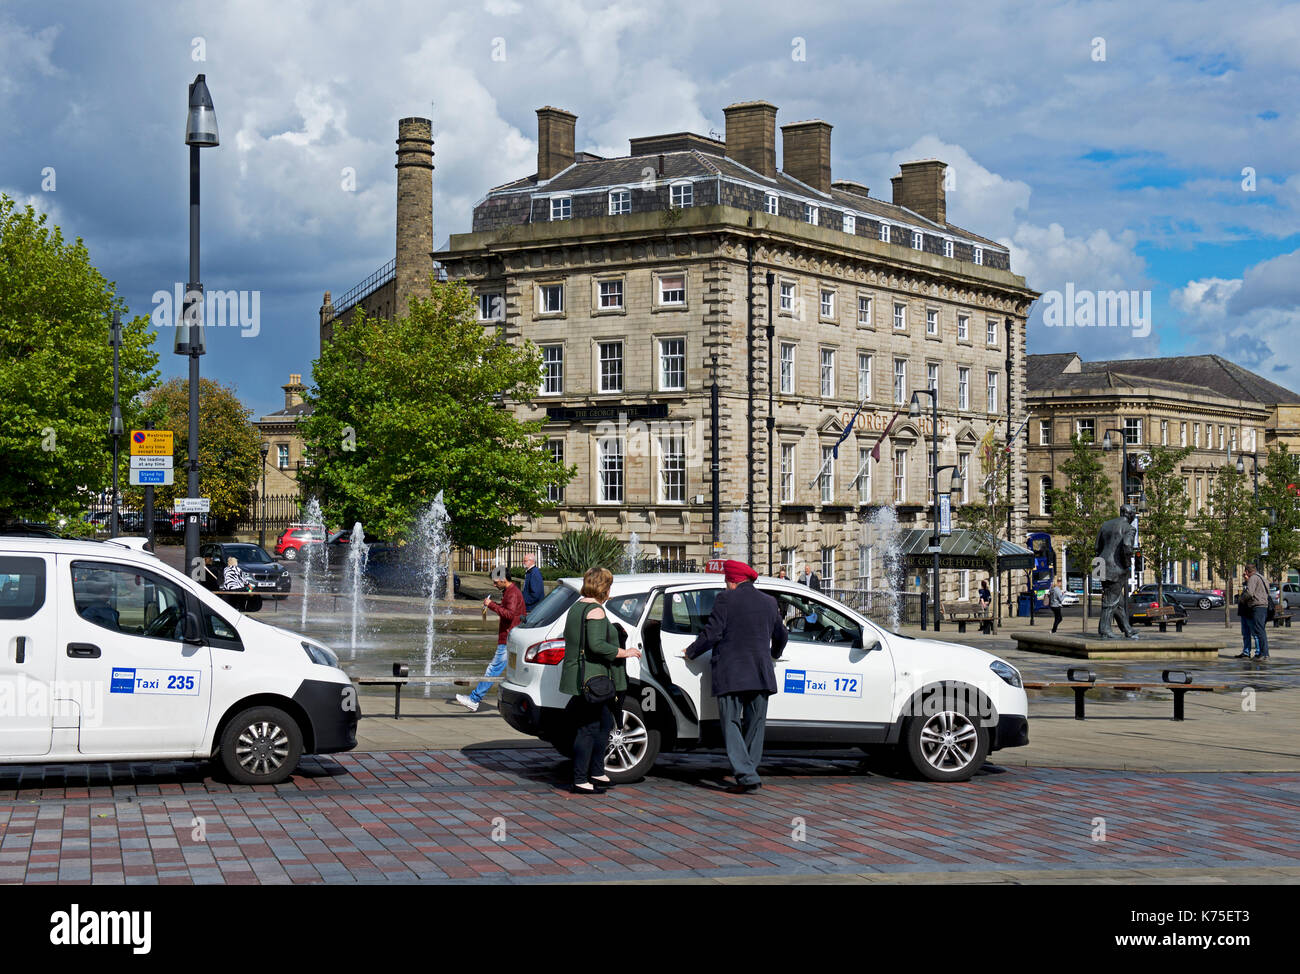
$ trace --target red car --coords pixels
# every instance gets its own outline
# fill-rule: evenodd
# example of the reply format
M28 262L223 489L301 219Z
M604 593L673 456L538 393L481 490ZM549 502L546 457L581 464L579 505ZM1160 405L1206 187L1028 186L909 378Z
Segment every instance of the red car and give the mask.
M274 554L287 560L295 560L299 557L303 545L309 543L319 543L326 540L325 533L317 528L302 526L289 526L278 538L275 545Z

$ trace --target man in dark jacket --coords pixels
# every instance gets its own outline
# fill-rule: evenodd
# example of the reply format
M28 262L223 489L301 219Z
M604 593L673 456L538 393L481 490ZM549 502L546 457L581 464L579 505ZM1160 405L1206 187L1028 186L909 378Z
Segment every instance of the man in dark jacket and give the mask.
M535 558L531 555L525 555L523 560L525 568L522 589L526 612L531 612L544 596L544 585L541 571L536 565Z
M778 691L773 660L780 656L789 638L775 599L753 587L758 574L746 563L728 560L723 564L727 589L716 597L707 627L685 651L686 659L694 659L712 649L711 670L713 694L716 698L729 761L735 774L735 783L726 790L740 795L757 789L761 783L757 770L762 755L768 696Z
M819 576L812 571L806 563L801 566L801 573L797 576L796 581L817 591L822 591L822 585Z

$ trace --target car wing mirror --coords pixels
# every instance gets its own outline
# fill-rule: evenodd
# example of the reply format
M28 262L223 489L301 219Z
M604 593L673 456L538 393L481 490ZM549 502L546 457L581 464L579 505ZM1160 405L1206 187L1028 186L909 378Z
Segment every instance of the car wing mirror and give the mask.
M183 626L183 634L182 638L185 643L192 644L202 644L203 640L201 624L198 615L193 612L187 612L184 617Z

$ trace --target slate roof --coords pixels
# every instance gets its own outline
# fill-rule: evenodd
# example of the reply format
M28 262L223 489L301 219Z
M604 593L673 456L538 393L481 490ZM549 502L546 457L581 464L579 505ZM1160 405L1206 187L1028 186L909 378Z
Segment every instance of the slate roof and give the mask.
M313 410L309 404L304 402L265 415L261 418L261 422L270 422L280 420L294 420L311 415Z
M1154 388L1182 394L1203 394L1207 392L1230 399L1270 404L1285 403L1300 403L1300 394L1271 382L1217 355L1172 356L1161 358L1129 359L1081 362L1081 372L1069 373L1062 371L1077 353L1027 355L1027 383L1030 392L1061 390Z

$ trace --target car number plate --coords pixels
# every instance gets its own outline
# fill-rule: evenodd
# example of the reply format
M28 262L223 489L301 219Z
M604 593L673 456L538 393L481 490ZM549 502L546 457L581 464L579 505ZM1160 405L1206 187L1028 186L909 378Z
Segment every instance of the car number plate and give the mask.
M273 581L261 581L257 583L259 587L274 587L276 583Z

